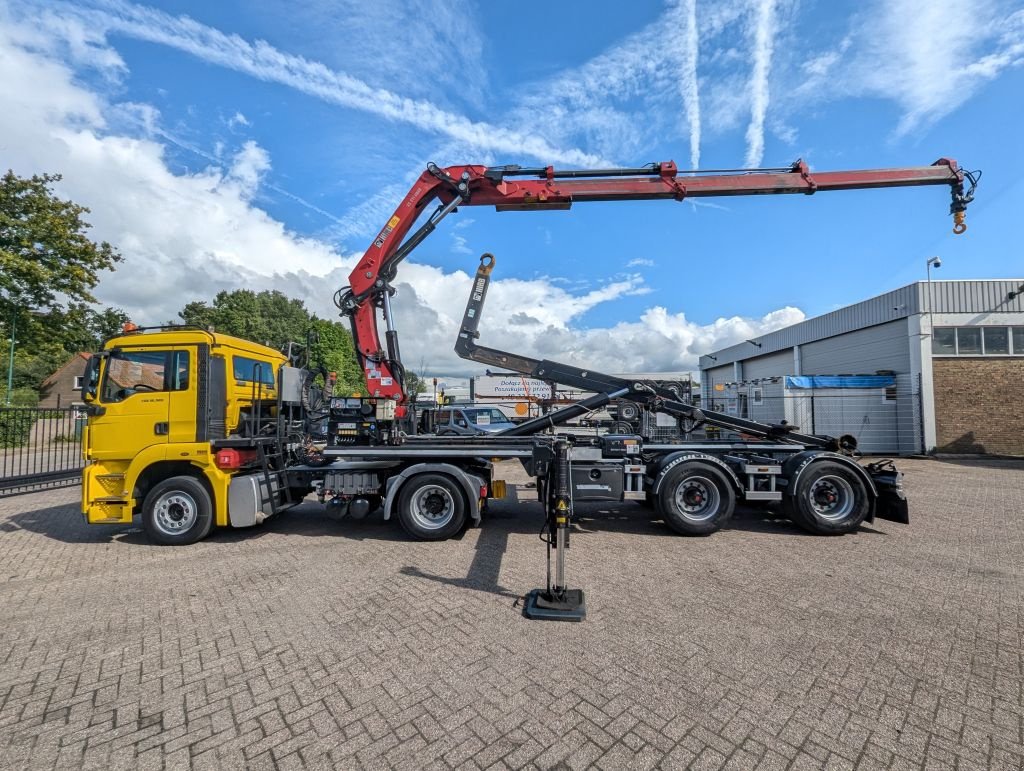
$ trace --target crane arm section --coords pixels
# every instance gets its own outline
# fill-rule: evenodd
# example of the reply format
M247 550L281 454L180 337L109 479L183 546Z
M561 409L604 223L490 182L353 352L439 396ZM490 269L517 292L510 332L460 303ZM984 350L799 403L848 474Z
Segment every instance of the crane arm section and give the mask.
M434 230L443 218L461 206L493 206L499 211L566 209L579 202L646 200L776 194L813 194L825 191L932 185L947 185L951 191L950 211L954 218L954 232L963 232L966 206L972 200L975 176L961 170L955 161L944 158L929 166L866 170L812 172L802 160L787 168L701 172L679 171L672 161L636 168L592 170L563 170L509 166L489 167L473 165L442 168L429 163L349 276L350 285L338 291L335 304L350 318L354 343L370 396L395 399L401 406L405 400L404 373L391 304L398 265ZM434 200L439 203L427 220L413 232L413 227ZM386 323L385 343L381 342L378 327L378 308ZM965 178L971 183L965 192Z

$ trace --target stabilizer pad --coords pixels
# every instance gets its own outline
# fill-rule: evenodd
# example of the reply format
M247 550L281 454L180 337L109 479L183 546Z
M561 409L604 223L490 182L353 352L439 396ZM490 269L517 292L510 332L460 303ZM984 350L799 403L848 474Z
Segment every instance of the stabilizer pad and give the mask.
M535 589L530 591L526 598L523 611L523 615L528 619L575 622L583 621L587 615L583 590L577 589L567 590L562 597L557 598L553 597L544 589Z

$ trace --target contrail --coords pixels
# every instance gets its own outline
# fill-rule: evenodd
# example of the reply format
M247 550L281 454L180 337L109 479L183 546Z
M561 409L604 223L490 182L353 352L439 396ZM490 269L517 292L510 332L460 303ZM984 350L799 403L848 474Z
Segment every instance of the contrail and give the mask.
M764 121L770 98L768 79L770 72L775 33L775 18L776 0L757 0L754 34L753 61L750 85L751 97L751 120L746 133L747 148L746 167L760 167L764 152Z
M699 48L699 39L696 16L696 0L683 0L681 8L685 13L685 34L680 87L689 125L690 145L690 167L694 169L699 168L700 158L701 122L697 67Z
M412 125L422 130L441 134L482 149L514 156L526 154L546 161L594 167L607 163L599 157L576 149L556 148L537 135L471 120L462 115L446 111L428 101L407 98L386 89L376 88L343 72L330 69L322 63L284 52L261 40L252 43L235 34L227 34L185 16L176 17L156 9L113 0L100 0L91 9L60 3L50 4L62 12L77 15L97 28L183 51L203 60L267 81L284 85L324 101L374 114L387 119Z

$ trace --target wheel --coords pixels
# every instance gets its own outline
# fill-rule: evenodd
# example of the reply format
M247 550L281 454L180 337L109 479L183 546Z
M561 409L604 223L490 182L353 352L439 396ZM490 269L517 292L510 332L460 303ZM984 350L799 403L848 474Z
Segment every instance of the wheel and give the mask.
M638 419L640 415L640 409L638 405L632 402L621 402L618 404L617 419L623 421L632 422Z
M729 521L735 508L736 495L731 483L722 471L709 463L700 461L685 461L668 471L655 500L655 509L672 529L684 535L706 535L717 531Z
M609 429L609 433L613 434L623 434L628 435L634 433L634 426L628 422L617 420L612 423Z
M210 496L202 482L192 477L180 476L167 479L154 486L145 497L142 510L143 527L148 537L156 543L167 545L183 545L197 542L209 534L213 521L213 514Z
M855 531L869 512L871 503L869 493L862 479L852 470L842 464L826 461L814 462L800 474L793 495L784 499L784 511L793 522L813 533L823 535L839 535Z
M463 492L452 478L442 474L424 473L415 476L405 482L398 496L398 519L404 530L411 536L419 540L444 540L458 533L465 525L467 504Z

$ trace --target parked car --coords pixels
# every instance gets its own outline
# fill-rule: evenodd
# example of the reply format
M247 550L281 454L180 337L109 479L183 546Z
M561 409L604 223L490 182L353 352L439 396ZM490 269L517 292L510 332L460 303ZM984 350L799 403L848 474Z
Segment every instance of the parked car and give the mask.
M510 428L515 425L499 408L488 406L460 405L450 405L434 411L434 432L438 435L458 435L467 436L493 433Z

